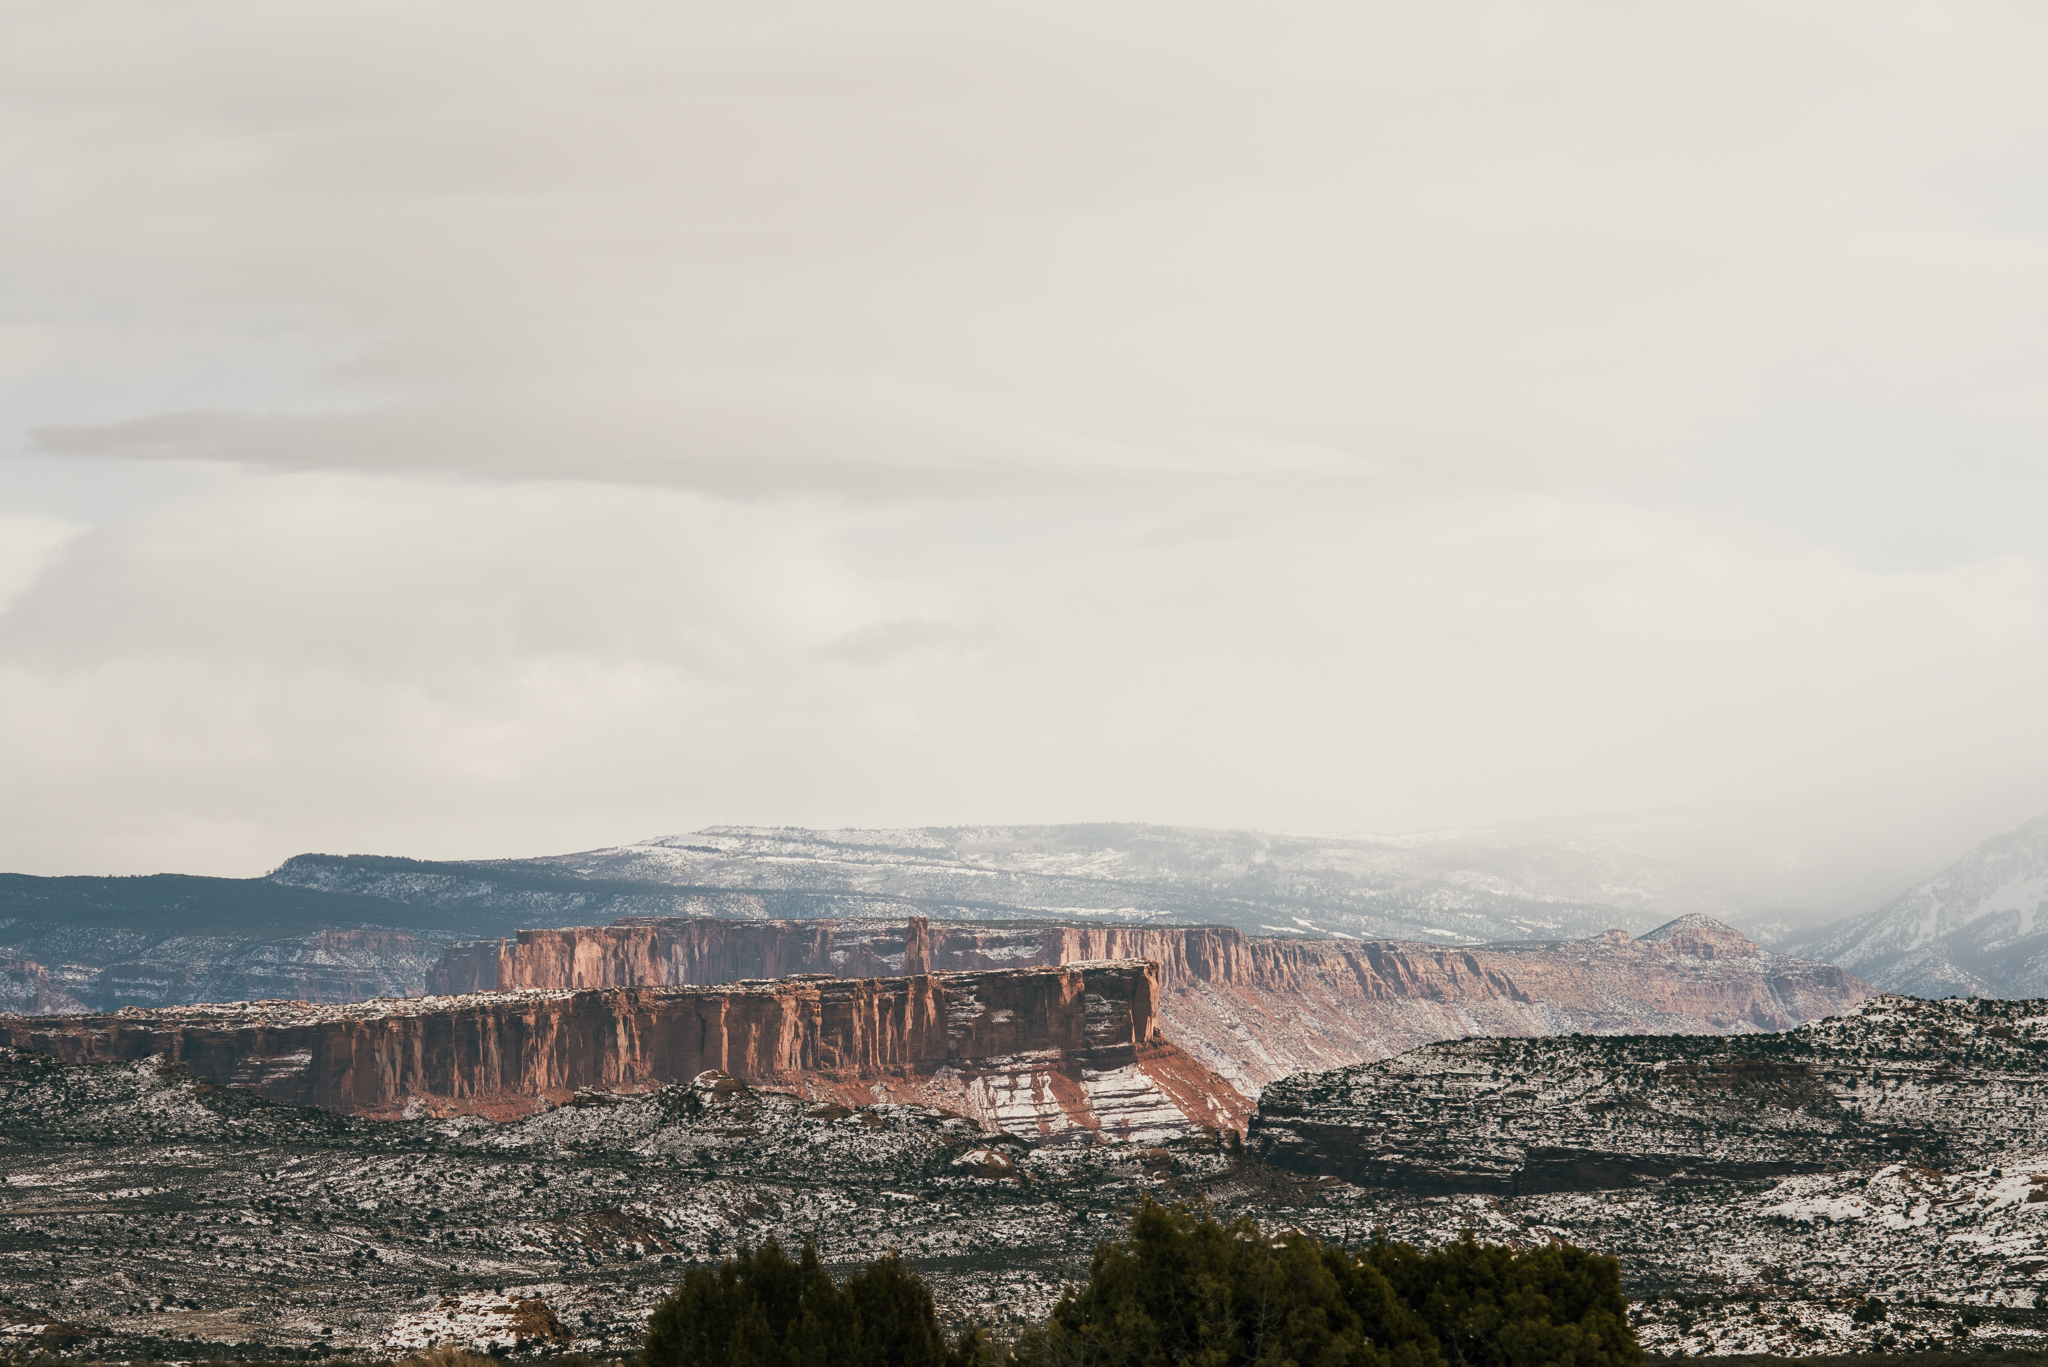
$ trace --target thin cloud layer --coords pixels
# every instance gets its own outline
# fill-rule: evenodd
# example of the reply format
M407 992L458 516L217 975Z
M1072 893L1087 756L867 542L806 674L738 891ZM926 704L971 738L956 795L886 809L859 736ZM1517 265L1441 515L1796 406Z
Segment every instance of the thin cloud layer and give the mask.
M0 756L13 775L7 825L27 857L65 868L113 845L174 866L198 851L250 868L278 848L515 850L577 846L732 818L822 824L846 809L907 821L1105 817L1137 809L1196 823L1356 829L1739 799L1793 779L1886 785L1900 776L2000 767L2048 742L2036 702L2048 660L2048 590L2037 567L2011 559L1932 576L1870 576L1839 555L1616 506L1496 498L1331 511L1270 494L1233 529L1192 499L1151 514L1190 535L1133 539L1127 512L1087 517L1013 500L995 520L808 500L750 501L582 484L476 484L300 474L247 480L76 536L0 621Z
M1173 479L1214 433L1245 437L1249 464L1312 445L1373 466L1542 487L1679 475L1767 413L1782 427L1813 411L1882 428L1927 416L2037 445L2045 434L2032 383L2048 348L2036 150L2048 103L2022 54L2041 17L2021 8L1725 7L1691 13L1559 5L1438 10L1333 6L1258 17L1222 9L878 10L865 22L736 19L703 11L565 16L542 7L383 12L223 7L214 26L136 8L120 30L54 15L8 46L13 212L4 239L27 290L14 341L28 372L92 363L106 383L94 401L36 414L37 450L222 459L288 468L436 469L753 490L816 487L860 493L1145 470ZM177 404L119 381L211 345L223 353ZM229 359L237 351L303 352L325 395Z

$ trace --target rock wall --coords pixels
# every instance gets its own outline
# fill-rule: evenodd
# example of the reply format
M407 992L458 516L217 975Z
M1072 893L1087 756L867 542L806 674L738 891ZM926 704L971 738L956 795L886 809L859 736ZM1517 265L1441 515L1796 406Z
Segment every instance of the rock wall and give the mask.
M944 968L957 971L1046 965L1129 956L1105 954L1058 957L1039 952L1006 963L986 956L954 955L936 966L930 955L907 945L928 924L922 921L739 921L705 918L632 918L610 926L523 930L514 938L453 944L427 976L429 994L532 988L588 988L651 984L712 985L813 973L852 978L912 975Z
M1719 1034L1782 1030L1849 1008L1870 991L1845 970L1770 953L1707 916L1686 916L1636 940L1619 930L1585 941L1467 948L1402 942L1249 937L1230 927L1121 927L1032 922L1005 923L853 920L735 921L633 917L612 926L521 932L517 938L456 946L430 977L430 990L587 987L647 983L717 983L798 973L862 974L980 970L1125 957L1160 965L1163 1032L1202 1063L1250 1094L1279 1077L1388 1057L1437 1040L1469 1036L1648 1033Z
M267 1002L74 1017L0 1018L0 1045L39 1050L78 1063L164 1058L216 1083L245 1088L271 1100L361 1115L481 1114L503 1119L570 1100L580 1091L641 1092L714 1070L848 1106L893 1100L939 1105L1036 1139L1083 1133L1129 1137L1180 1132L1194 1125L1239 1129L1251 1108L1241 1094L1157 1036L1158 970L1145 962L1100 962L1038 969L851 979L810 976L734 985L521 990L338 1006Z

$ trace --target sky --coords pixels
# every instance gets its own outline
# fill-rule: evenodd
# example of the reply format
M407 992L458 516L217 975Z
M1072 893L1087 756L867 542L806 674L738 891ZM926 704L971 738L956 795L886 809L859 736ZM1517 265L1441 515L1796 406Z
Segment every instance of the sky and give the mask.
M1718 830L1806 831L1843 867L1935 860L2048 806L2048 12L2037 5L1759 4L801 5L197 4L15 8L0 81L0 868L37 873L257 873L304 849L474 858L586 848L721 823L875 826L1118 819L1337 833L1706 812Z

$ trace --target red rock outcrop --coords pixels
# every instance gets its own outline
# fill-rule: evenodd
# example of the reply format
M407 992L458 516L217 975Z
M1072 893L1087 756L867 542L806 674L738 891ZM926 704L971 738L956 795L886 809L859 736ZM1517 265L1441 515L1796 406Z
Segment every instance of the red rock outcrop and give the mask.
M0 1019L0 1045L41 1050L73 1062L133 1061L160 1055L209 1080L250 1090L272 1100L370 1116L468 1113L507 1118L571 1099L578 1091L638 1092L716 1071L852 1106L891 1100L936 1104L1033 1138L1085 1132L1129 1139L1173 1133L1198 1125L1240 1129L1251 1107L1243 1095L1158 1036L1158 969L1145 962L1100 962L1021 970L851 979L805 976L716 987L652 986L575 990L534 989L332 1006L275 1002L125 1011L115 1015Z
M713 983L790 974L962 971L1126 957L1159 964L1165 1035L1248 1093L1287 1073L1363 1063L1446 1038L1584 1033L1732 1033L1784 1029L1847 1009L1871 993L1844 970L1770 953L1707 916L1686 916L1637 940L1618 930L1585 941L1459 947L1402 942L1249 937L1229 927L1115 927L1032 922L813 921L732 921L701 918L630 918L612 926L519 932L518 938L454 947L430 980L430 990L603 986L636 983Z

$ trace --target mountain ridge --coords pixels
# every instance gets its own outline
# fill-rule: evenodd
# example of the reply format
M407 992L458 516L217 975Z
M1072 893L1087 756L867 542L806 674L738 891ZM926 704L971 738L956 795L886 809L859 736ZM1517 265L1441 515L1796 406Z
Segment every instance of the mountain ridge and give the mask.
M1944 869L1912 887L1870 914L1826 927L1785 946L1786 951L1837 963L1885 990L1926 997L1973 996L2024 998L2048 995L2048 813L1980 843Z

